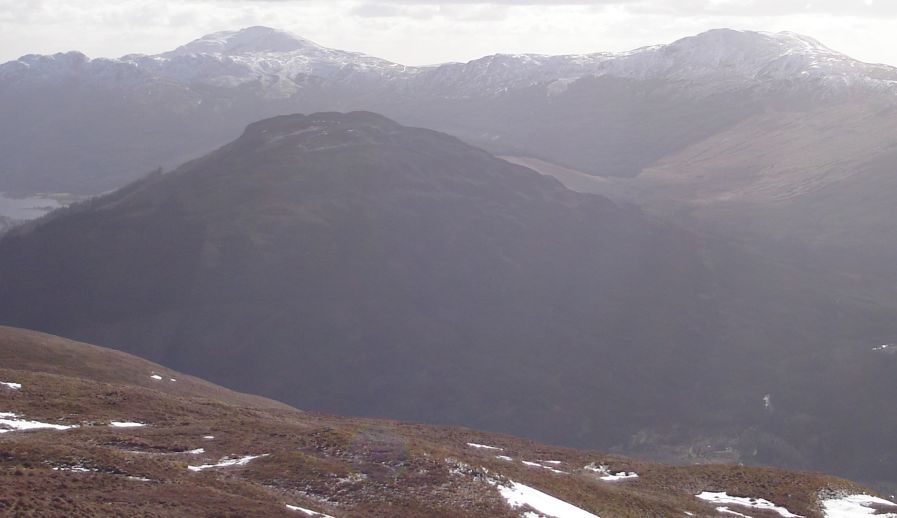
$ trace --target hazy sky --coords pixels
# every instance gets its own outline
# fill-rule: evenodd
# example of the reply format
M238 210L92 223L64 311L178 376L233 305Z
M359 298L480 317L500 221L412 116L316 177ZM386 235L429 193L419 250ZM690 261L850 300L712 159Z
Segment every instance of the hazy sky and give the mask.
M79 50L91 56L113 57L134 52L153 53L171 49L209 32L261 25L286 29L330 47L359 51L411 65L451 61L464 61L497 52L573 53L626 50L646 45L666 42L713 28L726 27L772 31L789 30L813 36L829 46L863 60L897 65L897 0L504 0L482 1L391 0L383 1L347 0L0 0L0 62L16 58L23 54Z

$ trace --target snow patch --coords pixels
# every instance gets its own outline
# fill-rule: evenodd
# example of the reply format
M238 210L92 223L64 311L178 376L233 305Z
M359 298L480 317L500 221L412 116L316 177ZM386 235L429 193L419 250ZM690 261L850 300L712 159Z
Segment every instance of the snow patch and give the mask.
M478 449L483 449L499 451L503 451L503 448L485 445L473 443L467 443L467 446Z
M634 479L639 478L638 474L634 472L618 472L599 477L605 481L616 481L630 479Z
M874 516L878 518L897 518L897 513L877 514L874 505L887 506L897 506L894 502L868 495L850 495L837 498L825 499L821 502L825 518L860 518L868 516Z
M150 377L153 379L158 381L163 379L162 376L155 374L151 375Z
M74 466L59 466L51 468L54 471L61 471L79 473L85 473L96 472L99 470L84 467L79 465Z
M744 518L753 518L748 515L743 514L732 510L727 507L723 506L724 507L718 507L717 506L716 511L720 513L727 514Z
M22 387L22 385L17 383L7 382L0 382L0 386L1 385L5 386L13 390L20 390Z
M556 518L598 518L596 515L547 494L525 485L510 481L510 485L503 485L496 482L490 482L498 487L501 495L511 507L515 509L528 506L543 514Z
M495 457L497 459L507 461L513 461L514 459L508 456L503 455L499 455Z
M23 431L41 429L66 430L79 427L76 425L61 425L25 420L16 414L0 412L0 434L16 431Z
M207 435L202 437L204 438L202 439L207 440L213 440L216 438L212 435Z
M775 512L785 518L804 518L799 515L793 514L783 507L777 506L768 500L755 498L730 496L725 492L705 492L696 495L698 498L716 504L730 504L762 510L767 510Z
M598 474L603 481L615 481L639 478L638 474L634 472L628 472L624 471L616 472L612 472L607 465L595 465L594 463L583 467L587 470Z
M196 455L205 453L205 450L202 448L199 448L191 450L184 452L188 454L192 454Z
M287 504L286 507L288 510L300 512L312 517L317 518L333 518L332 516L317 512L304 508Z
M246 456L236 458L232 457L225 457L219 460L218 464L210 464L195 466L188 466L188 470L196 472L203 471L209 469L234 466L242 466L246 465L251 461L259 458L268 456L270 454L262 454L264 455Z
M112 421L108 426L119 428L134 428L145 427L147 424L136 422L128 422Z

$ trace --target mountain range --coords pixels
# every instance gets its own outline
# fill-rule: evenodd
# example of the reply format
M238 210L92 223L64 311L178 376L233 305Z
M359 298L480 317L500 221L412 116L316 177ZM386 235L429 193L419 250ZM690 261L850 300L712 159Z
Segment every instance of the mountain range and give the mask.
M48 56L28 55L0 66L0 191L24 193L51 192L94 194L119 187L160 166L171 167L202 154L237 136L245 125L262 118L293 112L367 110L385 114L400 122L445 131L503 156L524 154L600 176L634 176L658 160L770 109L799 112L864 96L892 106L897 72L893 67L861 63L829 49L813 39L795 34L716 30L675 42L618 54L604 53L564 56L496 55L469 62L426 67L409 67L357 53L328 49L297 36L263 26L209 35L164 54L91 59L76 51Z
M57 191L84 197L118 188L158 168L169 169L212 150L240 135L245 125L266 117L298 112L365 110L382 113L401 123L447 132L473 145L551 173L558 170L573 170L574 188L637 204L662 218L672 218L689 227L752 242L782 260L863 278L868 291L896 284L897 241L890 201L897 193L890 165L897 146L894 67L861 63L801 34L715 30L667 44L617 54L605 53L572 56L496 55L472 61L427 67L408 67L356 53L327 49L298 36L270 28L254 27L209 35L165 53L92 60L78 53L23 57L0 67L0 191L20 196Z
M0 193L30 200L61 191L89 199L22 226L0 215L0 227L11 227L0 242L0 322L114 347L241 391L261 394L310 411L473 427L576 447L595 448L671 462L730 462L828 471L895 493L897 484L893 449L897 303L897 231L892 200L897 196L897 68L855 61L804 35L721 29L637 51L570 56L496 55L467 62L412 68L358 53L328 49L282 30L254 27L209 35L162 54L90 59L78 52L22 58L0 65Z

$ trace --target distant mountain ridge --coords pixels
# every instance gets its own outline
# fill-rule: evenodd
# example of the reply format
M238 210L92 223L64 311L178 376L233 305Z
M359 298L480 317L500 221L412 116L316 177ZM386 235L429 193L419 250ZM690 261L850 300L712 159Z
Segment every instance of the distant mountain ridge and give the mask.
M232 87L250 81L296 81L307 75L349 83L356 74L383 82L382 87L398 81L399 87L452 97L501 93L505 89L531 86L544 81L573 80L586 76L606 76L632 79L715 80L815 82L837 91L859 86L897 92L897 68L863 63L830 49L812 38L789 32L769 33L723 29L713 30L666 45L657 45L619 53L597 53L577 55L498 54L464 63L451 63L425 67L406 66L358 53L329 49L294 34L266 27L251 27L236 31L224 31L208 35L170 51L155 55L130 55L117 59L88 60L77 53L58 54L51 56L26 56L0 66L0 79L12 80L30 74L76 74L85 64L97 61L97 65L131 67L158 77L174 80L187 85L196 83ZM296 91L276 90L268 93L274 97L289 95Z
M897 100L897 68L865 64L831 50L810 38L790 33L773 34L721 29L662 45L622 53L557 56L499 54L464 63L452 63L430 67L409 67L359 53L329 49L289 33L262 26L211 34L163 54L90 59L77 51L46 56L31 55L0 65L0 190L26 194L49 191L94 194L117 188L158 167L169 168L200 155L236 137L245 125L266 117L299 112L367 110L385 114L403 123L445 131L497 154L532 156L600 176L632 177L657 160L768 109L805 110L858 98L891 105Z

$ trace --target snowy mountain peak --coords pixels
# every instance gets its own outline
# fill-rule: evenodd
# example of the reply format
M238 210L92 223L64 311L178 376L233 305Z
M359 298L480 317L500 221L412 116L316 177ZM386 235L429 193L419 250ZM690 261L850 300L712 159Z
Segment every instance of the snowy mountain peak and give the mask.
M153 77L186 85L201 84L225 88L249 84L265 98L290 98L311 85L336 85L357 90L377 91L396 88L413 94L440 97L470 97L496 95L515 89L547 84L549 96L564 92L570 84L583 77L612 77L636 80L658 80L679 83L690 93L698 94L738 88L810 88L824 95L845 93L860 88L875 91L897 92L897 68L863 63L829 48L812 38L791 32L769 33L718 28L671 43L640 48L627 52L574 55L496 54L465 63L451 63L428 67L409 67L359 53L327 48L285 31L259 26L210 34L161 55L128 55L116 60L90 60L78 53L28 57L0 66L0 80L44 80L51 77L91 76L89 81L140 84Z
M761 66L787 55L839 57L845 59L850 59L830 49L813 38L790 32L771 33L722 29L716 29L694 36L685 38L658 49L664 55L677 57L679 61L685 61L693 64L723 66L737 65L742 68Z
M207 54L238 55L266 53L287 53L311 48L320 49L319 45L291 33L284 31L262 26L255 26L239 30L218 32L201 37L166 54L166 56L173 56Z
M641 79L656 78L723 85L730 84L755 84L759 82L782 81L792 84L796 81L806 81L827 86L829 90L841 90L860 84L877 89L889 89L897 76L897 71L892 67L863 63L831 49L812 38L791 32L772 33L726 29L716 29L694 36L681 39L670 44L649 47L615 55L613 59L600 63L593 74Z
M672 43L670 47L681 46L713 46L732 51L760 51L771 48L788 49L795 51L821 51L829 53L835 52L811 37L788 31L775 33L722 28L724 29L714 29L689 37L684 38Z

